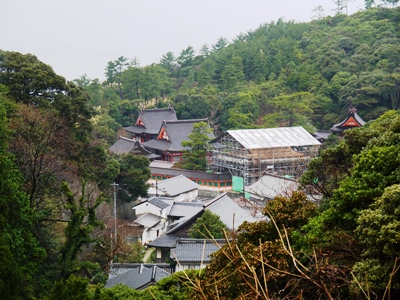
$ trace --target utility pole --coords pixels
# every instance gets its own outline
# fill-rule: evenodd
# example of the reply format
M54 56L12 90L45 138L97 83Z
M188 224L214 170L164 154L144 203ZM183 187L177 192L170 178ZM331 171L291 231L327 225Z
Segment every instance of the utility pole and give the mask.
M117 226L116 209L116 188L120 185L115 183L111 184L113 186L114 192L114 208L113 206L114 214L114 227L115 243L117 243Z

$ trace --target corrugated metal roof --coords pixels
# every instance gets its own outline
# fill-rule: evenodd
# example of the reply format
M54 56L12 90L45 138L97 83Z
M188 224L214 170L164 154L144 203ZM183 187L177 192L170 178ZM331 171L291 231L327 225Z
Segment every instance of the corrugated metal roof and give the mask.
M278 147L303 146L320 145L320 142L317 140L308 132L303 127L297 126L299 127L288 127L272 128L256 129L234 130L227 130L228 133L247 149L277 148Z

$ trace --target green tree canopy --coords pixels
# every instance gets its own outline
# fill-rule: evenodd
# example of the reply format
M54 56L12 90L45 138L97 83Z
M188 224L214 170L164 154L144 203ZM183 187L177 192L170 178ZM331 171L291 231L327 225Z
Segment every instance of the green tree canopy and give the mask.
M189 233L189 238L204 239L221 239L225 238L225 233L227 233L227 228L225 224L220 220L219 216L215 214L208 210L205 210L201 217L197 219L194 225L190 228Z
M182 141L182 146L187 147L187 149L184 153L184 168L195 170L206 170L206 152L208 143L211 139L209 134L213 131L206 122L200 122L193 125L192 133L188 136L189 140Z

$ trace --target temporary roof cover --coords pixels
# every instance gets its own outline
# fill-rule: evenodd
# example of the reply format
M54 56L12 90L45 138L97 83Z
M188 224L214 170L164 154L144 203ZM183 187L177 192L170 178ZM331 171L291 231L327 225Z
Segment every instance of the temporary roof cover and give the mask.
M235 130L227 130L228 133L247 149L252 149L275 148L281 147L302 146L320 145L320 142L317 140L308 132L303 127L299 126L297 127L289 127L271 128L257 129Z

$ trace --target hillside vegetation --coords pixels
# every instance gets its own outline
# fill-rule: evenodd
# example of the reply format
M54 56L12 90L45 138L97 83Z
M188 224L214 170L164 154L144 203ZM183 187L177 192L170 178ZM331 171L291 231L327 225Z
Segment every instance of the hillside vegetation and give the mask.
M166 53L157 64L141 67L124 57L108 62L105 69L106 81L90 80L84 76L75 81L90 93L92 105L100 105L114 121L123 126L131 125L137 115L138 106L160 106L173 105L180 119L208 117L217 129L225 130L229 129L301 125L311 131L315 129L328 129L344 117L350 105L356 106L362 118L367 121L376 118L389 109L398 109L400 104L399 70L400 52L400 9L373 8L351 15L338 15L306 23L298 23L280 20L262 25L258 29L238 36L232 43L221 37L212 47L204 45L197 56L195 50L190 46L180 52L177 57L171 52Z

